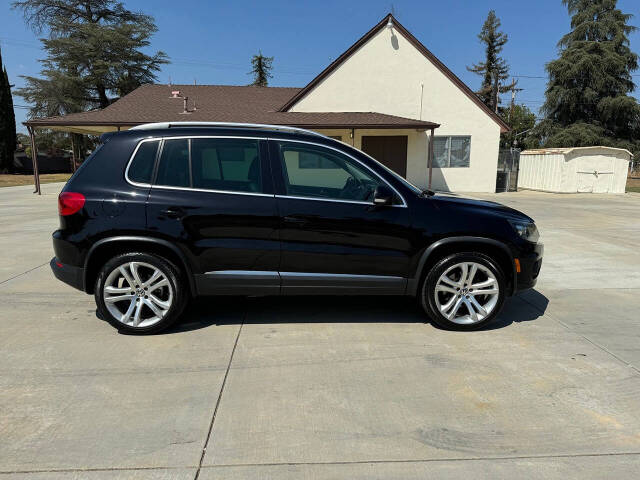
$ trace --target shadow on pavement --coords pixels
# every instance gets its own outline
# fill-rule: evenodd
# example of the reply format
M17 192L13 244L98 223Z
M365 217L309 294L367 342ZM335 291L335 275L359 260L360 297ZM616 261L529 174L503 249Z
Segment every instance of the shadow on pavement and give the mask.
M549 300L541 293L534 289L519 293L515 297L508 298L502 311L495 321L486 326L481 330L490 330L503 328L512 324L531 321L535 320L545 313Z
M428 319L415 300L407 297L383 296L276 296L272 297L204 297L193 300L184 312L180 321L163 334L173 334L205 328L213 325L248 324L321 323L429 323ZM534 289L506 300L503 310L496 320L481 330L491 330L506 327L514 323L533 321L544 314L549 299Z

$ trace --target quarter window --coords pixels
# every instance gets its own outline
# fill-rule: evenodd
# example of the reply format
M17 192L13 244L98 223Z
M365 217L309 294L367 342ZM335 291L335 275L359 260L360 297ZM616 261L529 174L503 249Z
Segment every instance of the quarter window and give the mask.
M258 141L246 139L195 138L191 140L191 161L194 188L244 192L262 192L262 175L259 154Z
M433 166L441 168L470 167L470 152L471 136L440 136L434 138L434 153Z
M283 141L280 145L282 170L284 177L285 191L288 196L295 196L316 198L367 202L373 200L374 191L381 181L354 160L337 152L320 147ZM314 158L316 163L314 167L304 165L307 158Z
M189 147L187 139L170 139L164 141L159 163L155 184L165 186L188 187L191 186L189 166Z
M139 146L134 157L129 166L128 173L128 177L130 181L140 183L147 184L151 183L151 178L154 166L159 143L159 141L149 141L147 142L142 142Z

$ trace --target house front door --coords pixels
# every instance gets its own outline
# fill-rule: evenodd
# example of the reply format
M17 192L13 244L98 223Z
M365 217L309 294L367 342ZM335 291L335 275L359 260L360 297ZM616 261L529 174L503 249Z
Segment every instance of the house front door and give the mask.
M369 155L384 165L405 178L407 173L407 152L408 136L362 136L362 150Z

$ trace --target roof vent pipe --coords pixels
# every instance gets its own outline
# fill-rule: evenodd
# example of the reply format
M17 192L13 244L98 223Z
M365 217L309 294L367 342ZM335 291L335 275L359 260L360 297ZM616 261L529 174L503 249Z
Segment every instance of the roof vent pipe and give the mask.
M171 98L180 98L180 91L178 90L173 90L175 91L171 91Z
M189 97L185 96L183 98L183 112L181 113L185 114L189 113L188 108L188 98Z

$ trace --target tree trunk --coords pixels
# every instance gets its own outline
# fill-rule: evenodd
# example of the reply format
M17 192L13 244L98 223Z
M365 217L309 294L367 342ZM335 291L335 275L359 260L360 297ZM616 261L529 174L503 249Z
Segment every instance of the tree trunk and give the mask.
M491 98L491 109L496 113L498 113L498 105L499 83L499 75L497 71L494 71L494 78L492 91Z
M110 103L106 93L106 89L104 85L100 84L99 83L96 87L98 94L100 108L106 108Z

